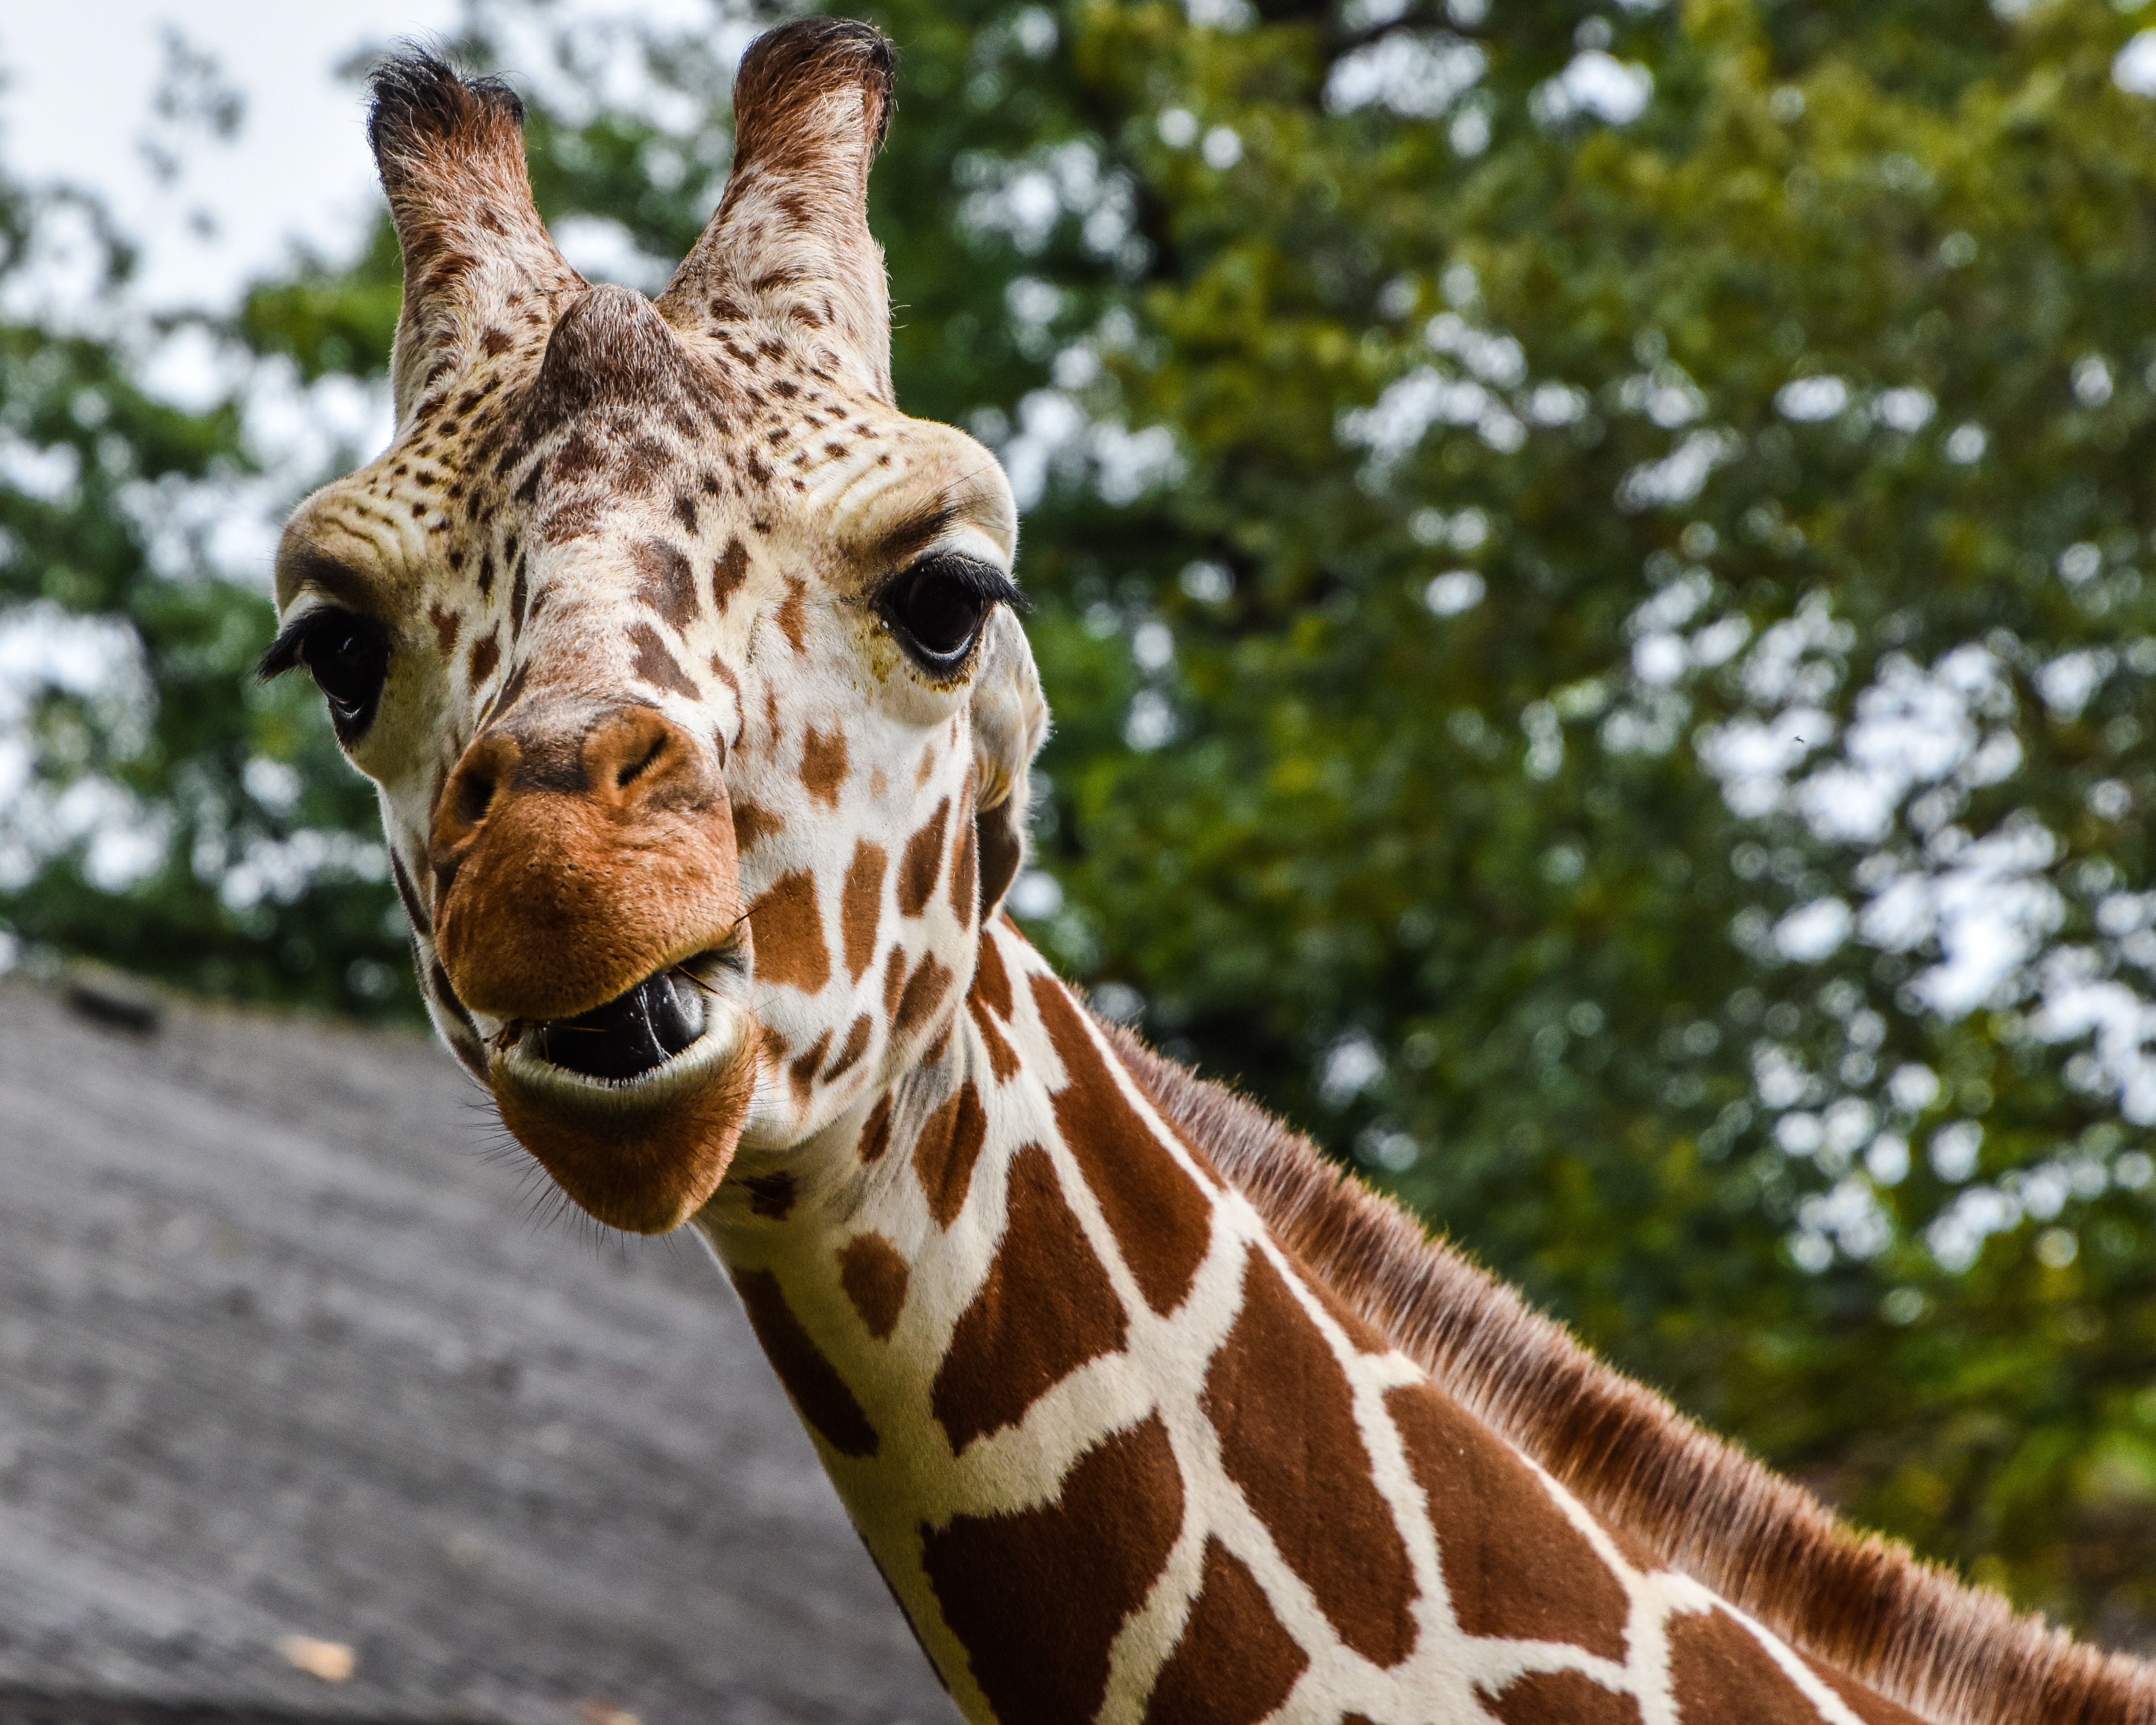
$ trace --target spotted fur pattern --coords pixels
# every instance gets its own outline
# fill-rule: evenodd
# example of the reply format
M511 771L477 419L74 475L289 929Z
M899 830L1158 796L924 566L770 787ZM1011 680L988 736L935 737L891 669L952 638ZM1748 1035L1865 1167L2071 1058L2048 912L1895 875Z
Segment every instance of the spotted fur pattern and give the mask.
M973 988L939 1049L806 1142L742 1161L786 1174L785 1211L757 1205L753 1183L731 1178L696 1220L728 1268L843 1499L968 1717L1010 1721L1368 1720L1380 1725L1496 1720L1761 1721L1906 1725L1918 1717L1802 1654L1626 1530L1599 1517L1345 1301L1161 1106L1129 1060L1006 919L984 930Z
M811 18L772 33L742 64L734 175L714 223L659 301L583 282L558 256L531 208L514 95L418 57L383 69L371 131L406 257L392 449L302 506L279 558L286 662L327 623L375 631L388 665L378 696L339 719L348 753L372 779L435 1023L562 1189L602 1220L657 1232L690 1217L714 1247L849 1508L963 1712L977 1721L1702 1722L1984 1725L2012 1717L2151 1721L2148 1678L1994 1635L1994 1682L1973 1684L1974 1625L1907 1589L1812 1586L1811 1605L1786 1609L1772 1563L1847 1536L1756 1469L1734 1501L1692 1432L1335 1178L1263 1117L1102 1030L995 908L1022 859L1027 773L1047 721L1023 631L998 608L958 663L932 666L895 635L882 595L925 557L1009 570L1017 521L1000 468L968 438L901 415L891 400L882 262L865 226L865 177L891 112L889 46L866 27ZM645 1090L549 1087L516 1064L526 1041L679 967L696 967L722 1021Z

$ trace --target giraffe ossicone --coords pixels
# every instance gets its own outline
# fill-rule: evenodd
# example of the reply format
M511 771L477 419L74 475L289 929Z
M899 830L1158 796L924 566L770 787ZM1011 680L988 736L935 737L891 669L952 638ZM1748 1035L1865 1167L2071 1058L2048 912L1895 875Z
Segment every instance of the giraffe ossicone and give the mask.
M711 225L658 300L581 280L557 252L532 207L514 94L414 55L378 71L370 133L404 254L391 449L300 506L279 554L280 632L264 668L311 674L349 757L372 779L434 1023L521 1141L573 1201L608 1224L654 1233L691 1222L715 1250L848 1509L963 1713L1021 1722L1832 1722L2156 1721L2156 1682L1856 1535L1609 1369L1257 1111L1096 1021L998 909L1024 858L1028 774L1048 721L1013 585L1017 511L997 460L963 433L905 417L892 398L884 265L866 223L866 176L891 114L891 50L868 26L816 18L760 38L736 81L736 162Z

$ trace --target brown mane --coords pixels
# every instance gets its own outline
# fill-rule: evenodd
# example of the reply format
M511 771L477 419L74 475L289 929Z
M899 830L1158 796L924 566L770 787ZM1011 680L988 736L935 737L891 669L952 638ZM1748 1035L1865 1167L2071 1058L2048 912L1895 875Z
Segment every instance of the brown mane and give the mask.
M1242 1096L1155 1053L1129 1032L1108 1024L1105 1030L1157 1107L1248 1196L1276 1232L1341 1297L1424 1367L1471 1411L1561 1481L1594 1513L1771 1627L1796 1646L1939 1725L2156 1725L2156 1672L2123 1655L2107 1655L1912 1556L1900 1545L1848 1527L1810 1495L1681 1415L1661 1397L1609 1367L1505 1286L1317 1153L1314 1146Z

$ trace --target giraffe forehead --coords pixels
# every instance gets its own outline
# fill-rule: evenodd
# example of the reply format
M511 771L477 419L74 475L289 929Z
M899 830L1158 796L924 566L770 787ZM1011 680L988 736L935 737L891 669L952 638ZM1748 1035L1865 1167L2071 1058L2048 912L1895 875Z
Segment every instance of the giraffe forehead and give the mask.
M446 381L423 398L394 445L374 463L321 492L295 515L280 569L280 600L289 604L311 562L349 562L390 607L404 609L420 595L454 607L495 597L521 557L532 564L527 584L608 563L642 575L703 547L735 561L734 577L778 558L793 578L812 581L844 572L911 521L932 514L946 531L1007 557L1015 543L1015 511L996 459L963 433L825 391L747 412L721 388L651 415L602 401L532 434L518 413L536 380L515 381L512 355L485 379Z

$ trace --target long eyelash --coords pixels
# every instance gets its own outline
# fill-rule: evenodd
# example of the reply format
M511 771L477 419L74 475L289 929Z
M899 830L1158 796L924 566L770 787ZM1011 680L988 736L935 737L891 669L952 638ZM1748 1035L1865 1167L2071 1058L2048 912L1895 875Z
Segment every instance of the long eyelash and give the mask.
M1004 572L992 565L968 559L963 561L963 579L974 593L989 604L1002 604L1021 614L1030 609L1030 601Z
M256 677L265 683L303 666L302 653L311 637L320 629L334 625L371 629L374 627L364 615L335 604L312 609L287 623L257 663Z
M879 597L934 566L960 583L986 605L1004 604L1020 614L1030 609L1030 601L1002 570L986 562L957 552L946 552L921 557L896 572L880 588Z
M259 660L254 671L259 680L266 683L300 666L300 653L307 636L324 614L316 610L288 623Z

